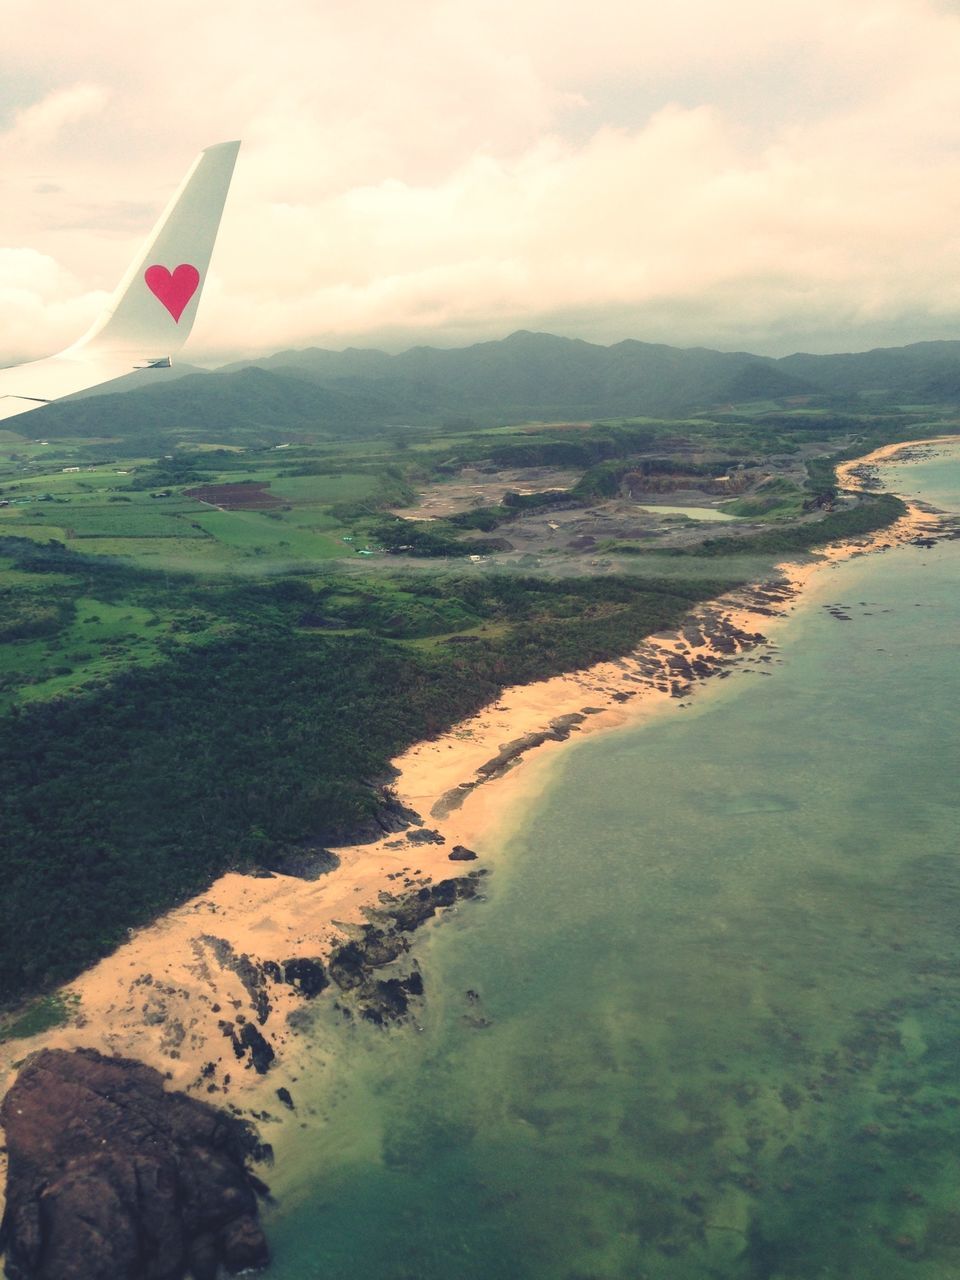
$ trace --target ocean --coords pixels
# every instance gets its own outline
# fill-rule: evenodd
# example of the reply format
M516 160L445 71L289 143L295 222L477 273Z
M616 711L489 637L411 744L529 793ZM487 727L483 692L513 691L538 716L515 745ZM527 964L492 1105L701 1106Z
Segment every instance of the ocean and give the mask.
M317 1010L315 1071L296 1085L301 1136L274 1178L279 1202L266 1216L275 1255L273 1280L517 1280L947 1280L960 1276L960 806L957 784L960 541L853 558L825 571L771 645L653 722L590 737L555 754L548 785L493 859L484 902L465 904L414 944L428 993L415 1022L387 1030L344 1023L329 1002ZM887 487L960 512L960 451L883 470Z

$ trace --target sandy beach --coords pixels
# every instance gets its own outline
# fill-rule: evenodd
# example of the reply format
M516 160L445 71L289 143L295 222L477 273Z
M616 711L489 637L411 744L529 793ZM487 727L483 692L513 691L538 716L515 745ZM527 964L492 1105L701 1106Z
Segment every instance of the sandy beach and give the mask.
M87 1047L140 1059L167 1074L171 1086L275 1121L262 1136L276 1145L298 1121L276 1096L279 1088L292 1093L312 1051L287 1020L311 998L298 977L288 978L287 961L306 958L323 961L380 916L385 904L494 862L496 851L549 780L551 766L568 738L642 721L687 703L711 677L722 678L734 661L770 662L769 647L802 593L828 582L830 565L938 530L937 515L912 505L903 520L874 536L827 548L811 563L781 565L770 579L699 607L680 632L651 637L622 659L505 691L497 701L434 740L417 744L395 760L397 797L423 821L374 843L335 849L341 865L311 882L287 876L224 875L203 894L133 934L120 949L72 982L66 991L76 1010L69 1024L29 1039L0 1044L0 1078L8 1088L22 1059L40 1047ZM839 469L843 487L860 488L856 474L920 443L887 446ZM250 1053L235 1046L244 1026L253 1026L275 1056L268 1070L259 1072ZM457 845L477 853L477 861L450 860ZM402 953L393 971L410 972L410 958ZM340 997L335 988L315 997L321 1001Z

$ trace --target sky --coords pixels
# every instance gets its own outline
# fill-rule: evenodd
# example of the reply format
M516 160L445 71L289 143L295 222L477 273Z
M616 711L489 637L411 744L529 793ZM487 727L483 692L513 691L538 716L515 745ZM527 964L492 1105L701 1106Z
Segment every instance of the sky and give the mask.
M608 344L624 338L770 354L856 350L960 335L960 0L497 0L168 0L161 6L111 0L0 0L0 363L49 354L77 338L98 312L200 148L237 137L243 143L197 325L183 358L206 365L292 347L462 345L532 328Z

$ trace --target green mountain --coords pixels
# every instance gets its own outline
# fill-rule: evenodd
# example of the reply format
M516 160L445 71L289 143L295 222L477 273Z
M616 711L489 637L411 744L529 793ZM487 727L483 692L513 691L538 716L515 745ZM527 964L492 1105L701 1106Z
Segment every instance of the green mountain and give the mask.
M922 401L953 400L960 392L960 341L932 341L912 344L897 348L881 348L861 353L820 356L797 354L783 358L777 362L781 369L830 393L848 395L885 393L896 397L915 396Z
M503 339L451 350L420 346L397 355L364 349L283 351L269 357L131 391L121 396L97 396L60 403L23 419L19 429L30 436L106 436L132 441L142 448L169 443L171 437L209 439L212 431L272 443L296 434L358 436L400 424L432 425L469 419L481 425L527 420L586 420L630 416L679 417L758 402L858 411L877 405L960 403L960 342L930 342L860 353L826 356L798 354L780 359L627 340L608 346L523 330Z
M165 441L172 431L209 440L211 432L251 433L269 443L300 432L334 437L380 430L396 417L392 406L363 392L345 396L294 373L273 372L251 367L232 373L195 373L166 385L156 385L122 395L105 395L56 403L17 421L18 432L31 437L116 437L137 440L138 446Z
M778 400L809 397L848 401L864 396L937 403L960 399L960 343L951 341L917 343L903 347L828 356L797 354L777 359L741 352L721 352L703 348L680 348L628 339L608 347L552 335L520 331L505 339L449 350L421 346L395 356L379 351L350 348L340 353L317 348L281 352L253 363L259 368L297 374L350 395L362 390L424 414L432 408L477 415L596 417L645 414L669 417L757 400Z
M767 368L775 362L745 353L723 353L701 348L683 349L629 340L608 347L547 334L520 331L507 338L456 349L417 347L398 355L352 349L340 353L317 349L283 352L256 362L258 368L296 373L350 394L365 389L398 405L426 413L430 407L450 413L468 413L488 419L554 416L595 417L637 414L666 415L682 414L728 400L727 390L745 370Z

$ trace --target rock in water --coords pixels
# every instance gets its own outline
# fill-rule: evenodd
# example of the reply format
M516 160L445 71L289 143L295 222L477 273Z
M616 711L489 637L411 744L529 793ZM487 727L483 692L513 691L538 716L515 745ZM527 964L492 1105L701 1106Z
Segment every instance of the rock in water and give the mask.
M247 1158L257 1153L256 1137L247 1125L203 1102L164 1089L162 1075L137 1061L82 1050L44 1050L28 1060L0 1108L9 1155L6 1209L0 1231L0 1248L6 1249L6 1275L12 1280L182 1280L190 1267L195 1280L212 1280L221 1264L231 1272L267 1265L269 1251L258 1221L257 1193L266 1189L246 1168Z
M474 851L461 844L456 844L448 856L451 861L465 861L476 860L478 856Z

